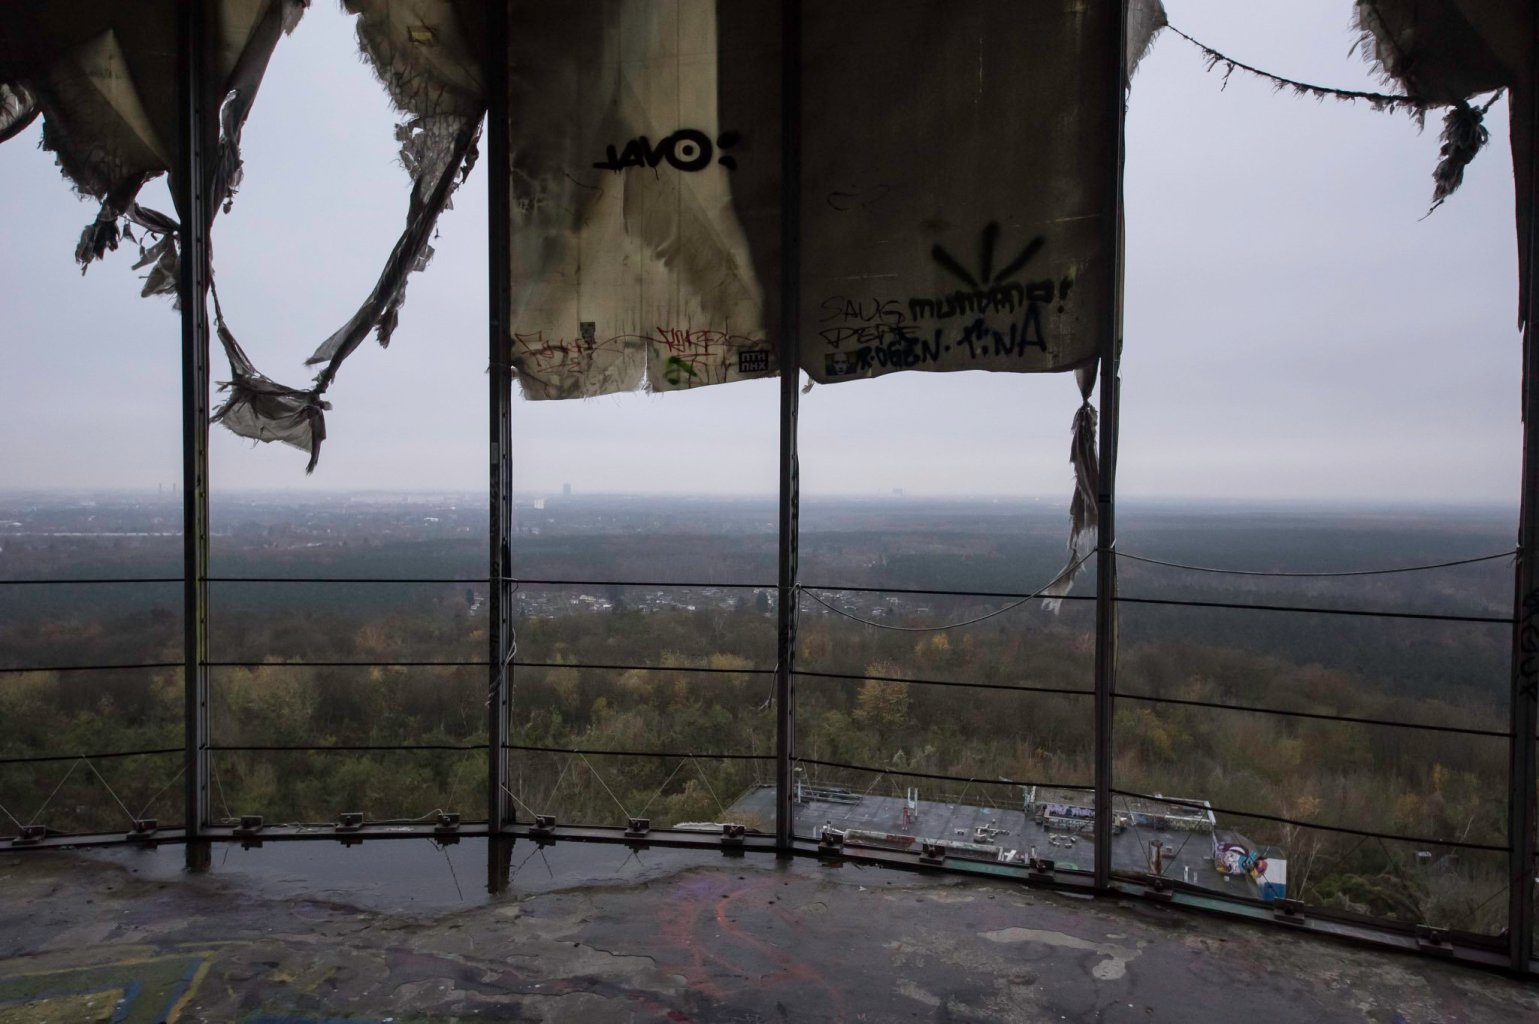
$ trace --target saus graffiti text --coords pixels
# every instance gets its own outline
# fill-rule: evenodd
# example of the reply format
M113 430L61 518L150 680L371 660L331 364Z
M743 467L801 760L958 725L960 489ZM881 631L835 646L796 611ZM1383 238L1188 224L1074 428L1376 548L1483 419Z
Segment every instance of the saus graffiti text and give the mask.
M1035 237L999 270L993 268L999 231L998 223L990 223L981 234L979 267L970 270L939 244L930 253L936 265L958 280L964 287L936 295L907 299L830 297L821 302L818 336L831 351L824 353L824 373L830 377L865 375L875 370L910 369L945 362L1026 355L1033 351L1045 354L1050 350L1043 324L1043 308L1056 303L1057 312L1063 312L1074 283L1072 276L1023 282L1011 279L1025 269L1045 245L1044 236Z

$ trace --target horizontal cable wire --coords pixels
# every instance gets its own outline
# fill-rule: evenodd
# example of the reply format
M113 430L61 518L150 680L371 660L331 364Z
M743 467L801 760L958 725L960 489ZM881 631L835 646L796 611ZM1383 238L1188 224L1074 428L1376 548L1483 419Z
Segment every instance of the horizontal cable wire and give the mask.
M0 579L0 586L49 585L89 585L112 584L160 584L183 583L183 577L170 577L168 578L98 578L76 579Z
M888 768L866 766L801 757L795 757L795 763L816 765L826 767L943 781L1014 786L1039 786L1090 791L1092 787L1062 786L1054 783L1016 780L999 777L963 776L921 772Z
M1230 569L1202 566L1157 559L1121 552L1118 557L1149 564L1209 574L1291 578L1328 578L1374 576L1423 571L1462 566L1517 556L1517 548L1493 554L1443 562L1367 570L1329 571L1281 571Z
M32 763L61 762L81 759L95 760L185 753L185 747L167 748L59 755L0 757L0 765L6 765Z
M584 580L510 578L503 581L477 577L364 578L360 577L315 578L311 577L205 577L208 583L241 583L370 584L376 583L469 584L511 582L523 585L645 587L693 589L706 588L776 590L775 584ZM1116 596L1112 600L1123 603L1158 604L1240 610L1295 612L1437 621L1512 624L1511 617L1472 616L1286 605L1265 605ZM1032 600L1041 597L1040 593L1001 592L892 587L837 586L802 584L799 589L810 591L899 594ZM1305 577L1338 575L1345 576L1413 571L1485 561L1510 556L1506 553L1446 563L1359 572L1291 574ZM0 580L1 584L181 583L181 578L148 578L142 579L43 580ZM1160 561L1123 553L1121 557L1193 570L1248 575L1276 575L1249 571L1209 569ZM1087 594L1069 594L1053 599L1093 602L1097 597Z
M1211 811L1216 814L1261 820L1321 831L1326 831L1420 845L1433 845L1505 853L1511 851L1509 846L1411 836L1373 831L1306 821L1263 813L1222 808L1192 801L1112 788L1111 793L1116 795Z
M571 586L646 587L692 589L756 589L775 590L777 584L716 582L674 581L661 582L650 581L580 580L509 577L492 579L487 577L420 577L398 578L362 577L270 577L248 576L209 576L204 579L212 583L248 583L363 584L386 583L411 584L486 584L494 582L505 582L528 586Z
M410 584L514 582L527 585L558 586L596 586L755 589L775 590L777 585L772 583L699 582L695 581L581 580L546 578L430 577L283 577L261 576L206 576L205 582L234 583L339 583L356 584L387 583ZM1329 571L1287 571L1234 569L1204 566L1159 559L1120 551L1116 557L1167 567L1212 574L1296 578L1320 578L1373 576L1449 568L1513 557L1518 553L1515 549L1492 554L1441 562L1365 570ZM1036 595L1010 592L977 592L906 588L804 585L804 589L835 591L1013 598L1029 598ZM0 579L0 585L170 584L183 582L183 577L127 577L64 579ZM1072 600L1095 600L1089 595L1065 596Z
M1424 730L1437 732L1507 739L1511 736L1510 732L1478 728L1427 724L1345 715L1339 715L1230 704L1190 699L1162 697L1117 692L1114 699L1248 712L1327 721Z
M0 673L61 672L126 670L144 670L168 668L183 668L185 663L181 661L173 662L143 663L114 665L108 664L24 667L0 667Z
M674 671L694 673L733 674L771 674L776 670L772 668L726 668L702 666L678 666L578 663L514 661L509 663L511 667L569 668L576 669L620 671Z
M1050 581L1035 592L1005 606L968 619L940 625L926 626L902 626L883 623L862 617L840 608L824 600L804 586L798 585L796 589L829 611L848 619L873 627L896 632L919 633L939 632L966 627L1003 615L1046 595L1065 578L1071 581L1078 570L1095 552L1091 551L1071 563Z
M249 583L362 584L384 583L399 584L445 584L488 583L488 579L483 577L442 578L438 577L388 578L336 577L329 578L307 577L246 577L208 576L203 581L213 583Z
M777 590L778 584L773 583L745 583L674 581L664 582L593 580L533 579L518 577L505 580L522 585L561 586L656 587L661 588L700 589L712 588L725 589L750 589Z
M483 659L454 661L221 661L211 660L201 663L209 668L318 667L488 667L492 662ZM720 667L544 662L511 662L512 666L620 671L670 671L718 674L770 674L774 669L758 668L724 668ZM91 665L16 667L0 667L0 673L48 672L174 668L183 667L184 663L179 661L120 665Z
M1216 601L1192 601L1172 599L1127 597L1118 595L1111 600L1116 603L1202 607L1246 611L1298 612L1350 616L1500 624L1510 625L1514 621L1509 617L1496 617L1331 608L1317 606L1263 605ZM980 592L889 587L838 587L801 585L803 591L817 590L835 592L902 594L933 596L970 597L1032 600L1037 595L1008 592ZM1093 602L1098 599L1092 594L1067 594L1061 600Z
M337 661L333 660L319 661L286 661L282 662L264 661L209 661L202 663L209 668L305 667L484 667L491 665L489 661L483 660L445 661Z
M1127 597L1119 596L1113 598L1114 603L1212 608L1247 611L1263 611L1309 613L1342 616L1498 624L1511 626L1515 620L1509 617L1472 616L1371 610L1327 608L1311 606L1245 604L1228 602Z
M796 676L855 681L872 680L934 686L1070 695L1075 696L1094 696L1094 690L1019 685L896 677L881 675L837 673L795 669L792 674Z
M503 749L527 752L540 752L562 754L665 758L687 758L703 760L774 760L773 754L714 753L693 753L658 751L638 751L558 747L552 746L517 744L503 744Z
M209 745L203 749L213 752L358 752L473 751L488 749L488 743L473 744L356 744L317 746L311 745Z
M937 589L921 589L897 587L851 586L833 586L801 584L801 589L834 592L869 593L886 593L933 596L978 597L1008 599L1032 599L1038 595L1030 593L1016 592L983 592ZM1097 598L1092 594L1062 594L1062 600L1094 602Z

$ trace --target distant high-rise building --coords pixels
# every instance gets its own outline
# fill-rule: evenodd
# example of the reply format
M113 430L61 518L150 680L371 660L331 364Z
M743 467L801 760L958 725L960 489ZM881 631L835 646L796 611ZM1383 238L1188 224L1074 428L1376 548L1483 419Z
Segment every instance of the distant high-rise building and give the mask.
M572 493L572 485L569 483L564 483L562 493L564 497L570 497Z

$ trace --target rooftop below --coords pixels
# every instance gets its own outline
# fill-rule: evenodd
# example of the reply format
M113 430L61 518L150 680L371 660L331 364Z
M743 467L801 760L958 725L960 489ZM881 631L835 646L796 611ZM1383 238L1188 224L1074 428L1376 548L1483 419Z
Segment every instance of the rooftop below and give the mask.
M796 834L815 838L823 827L883 835L889 840L846 838L860 845L898 846L917 849L922 840L940 840L953 843L986 843L998 846L1002 852L1053 860L1058 870L1093 870L1094 847L1089 827L1076 831L1045 827L1020 806L971 803L959 798L950 801L919 798L911 812L905 797L803 786L803 799L795 804ZM1249 849L1253 845L1240 834L1224 830L1157 830L1152 827L1129 826L1112 837L1113 870L1143 874L1151 871L1150 843L1163 842L1164 877L1255 899L1259 894L1255 881L1248 875L1216 871L1213 861L1213 835L1223 843L1236 843ZM746 792L729 811L734 817L774 821L774 788L760 785Z

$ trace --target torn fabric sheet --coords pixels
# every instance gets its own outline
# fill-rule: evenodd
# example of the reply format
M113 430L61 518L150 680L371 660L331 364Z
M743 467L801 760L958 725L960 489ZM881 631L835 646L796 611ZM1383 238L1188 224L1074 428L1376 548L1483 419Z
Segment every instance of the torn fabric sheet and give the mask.
M804 35L803 105L807 111L838 111L838 117L810 116L803 120L803 319L800 330L803 368L819 384L873 377L900 370L1037 372L1072 369L1096 358L1115 285L1114 254L1106 247L1107 221L1116 216L1116 196L1106 190L1107 169L1117 158L1116 67L1104 58L1114 4L1037 3L1027 11L1010 2L930 0L894 4L874 0L808 7ZM923 62L909 60L915 40L923 40Z
M230 361L232 378L226 386L230 396L214 418L239 435L262 441L282 441L311 453L306 472L314 471L325 434L324 411L331 407L322 398L344 362L373 331L382 347L388 346L404 303L409 275L424 268L432 257L431 239L441 212L451 207L451 195L475 165L484 105L479 32L485 16L480 0L347 0L345 7L355 15L360 48L404 119L396 131L402 162L411 179L406 222L383 267L376 284L349 319L317 348L306 364L322 366L308 391L280 385L255 372L220 317L219 335ZM240 119L234 121L236 140Z
M510 360L527 399L578 398L638 389L670 391L772 374L777 360L763 327L763 292L732 204L731 179L739 157L779 163L772 147L740 154L738 126L722 122L718 110L719 45L716 0L607 0L582 4L516 3L512 6L510 113L512 164L506 186L512 190Z
M373 331L382 347L388 345L398 320L410 274L425 267L433 255L430 241L440 214L451 206L451 196L475 164L484 100L478 30L485 16L480 0L346 0L346 9L355 16L360 49L404 118L397 130L401 160L411 178L406 223L373 288L345 324L324 341L306 363L323 366L308 391L280 385L255 372L219 315L219 335L231 364L230 396L213 418L239 435L266 442L278 440L310 452L307 472L314 471L325 434L324 412L331 407L322 398L345 361Z
M0 10L0 142L16 133L28 100L43 119L43 145L55 154L62 172L80 194L100 201L101 209L76 244L76 257L83 267L115 248L133 223L159 236L140 253L156 250L148 294L163 294L167 269L175 279L175 220L137 207L136 197L146 182L168 171L178 175L177 6L174 0L146 0L132 5L106 0L80 0L66 4L24 0ZM309 0L217 0L208 4L212 45L207 68L216 95L253 96L279 34L293 25ZM227 194L222 181L212 185L221 199Z
M800 366L815 382L832 383L904 370L1080 371L1084 400L1074 419L1071 460L1075 473L1068 565L1051 586L1059 597L1070 589L1096 530L1096 412L1088 400L1119 275L1107 230L1118 201L1104 186L1118 151L1116 96L1166 20L1159 0L1132 0L1124 67L1106 59L1106 40L1114 34L1114 5L1040 4L1027 13L1005 0L845 0L805 8L801 55L800 192ZM510 356L526 399L580 398L631 390L676 390L776 373L781 253L781 5L765 0L610 0L584 5L515 4L510 105L512 218ZM914 40L923 40L924 62L913 61Z
M15 135L40 113L44 123L44 146L56 153L61 169L80 193L100 200L100 210L76 243L76 258L84 267L128 239L140 243L135 269L144 271L143 295L177 294L179 275L176 220L136 203L144 183L167 171L179 176L177 9L176 0L148 0L132 5L100 0L63 4L26 0L0 12L0 142ZM286 388L257 371L219 316L218 336L230 364L229 396L214 419L244 437L288 442L309 452L313 470L324 433L322 394L347 356L373 330L387 344L405 298L406 277L431 257L430 239L438 216L474 162L483 103L479 30L485 13L480 0L348 0L348 9L358 15L360 46L406 119L400 129L402 160L413 180L406 225L375 287L348 322L321 346L312 361L325 364L311 389ZM211 153L204 185L210 198L210 220L220 208L227 210L243 175L239 139L278 39L295 27L309 0L214 0L208 4L208 93L218 99L205 130Z
M1075 489L1070 508L1071 527L1065 567L1043 591L1043 608L1053 614L1060 610L1063 597L1070 592L1079 569L1084 563L1097 539L1099 520L1098 511L1099 466L1097 452L1098 413L1090 400L1096 381L1096 364L1076 369L1076 382L1083 400L1073 419L1070 458L1075 477Z
M331 406L322 400L318 390L302 391L273 382L257 370L229 329L215 290L213 294L216 332L230 364L232 380L220 383L220 389L230 395L212 417L212 422L220 423L238 435L262 442L278 441L309 453L306 473L314 471L325 435L324 413Z
M1160 31L1168 26L1168 18L1161 0L1129 0L1126 27L1125 76L1130 83L1142 59L1147 55Z
M473 166L481 122L447 114L441 123L453 133L441 159L422 160L417 166L420 177L413 181L406 226L389 256L376 286L346 324L322 343L306 364L326 364L315 380L322 391L329 385L343 362L374 329L381 346L388 346L404 298L408 276L426 266L432 255L430 239L440 213L449 206L449 197ZM410 136L403 145L403 152L414 144Z
M1115 268L1104 244L1117 197L1105 194L1106 166L1116 158L1115 66L1103 58L1115 10L1067 2L1038 5L1027 15L1005 0L845 0L806 7L803 21L801 152L801 370L825 384L909 369L1035 372L1074 369L1100 352L1096 313L1112 301ZM512 217L510 356L526 398L580 398L640 388L676 390L777 373L781 120L780 5L762 0L608 0L580 5L514 3L510 103ZM1129 13L1127 75L1166 20L1159 0L1134 0ZM925 40L922 67L909 58L917 39Z
M1509 98L1510 141L1515 181L1530 181L1534 123L1534 69L1533 0L1355 0L1355 13L1362 54L1386 78L1426 104L1453 108L1445 118L1440 162L1434 174L1434 206L1458 186L1465 166L1484 141L1480 112L1468 102L1479 95L1505 88ZM1515 194L1519 279L1519 327L1527 324L1529 295L1521 283L1528 280L1529 240L1534 212L1534 196L1520 187Z

